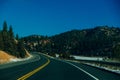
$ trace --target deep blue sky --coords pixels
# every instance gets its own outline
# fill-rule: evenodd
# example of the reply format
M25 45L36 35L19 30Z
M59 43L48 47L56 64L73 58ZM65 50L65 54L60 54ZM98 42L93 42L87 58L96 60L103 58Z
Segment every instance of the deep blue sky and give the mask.
M14 32L19 34L21 36L25 36L33 34L46 35L50 36L53 35L58 34L62 32L68 31L74 29L81 29L92 28L96 26L106 25L111 26L120 27L120 7L119 0L0 0L0 27L2 30L2 26L5 19L6 20L9 26L10 24L13 26Z

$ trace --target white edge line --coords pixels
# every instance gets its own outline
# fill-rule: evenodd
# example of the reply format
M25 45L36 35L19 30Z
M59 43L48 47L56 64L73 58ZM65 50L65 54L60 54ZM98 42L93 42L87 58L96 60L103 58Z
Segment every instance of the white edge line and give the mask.
M71 65L76 68L80 70L85 73L91 77L96 80L100 80L99 79L86 71L79 67L69 62L64 61L56 59L54 60L56 60L67 63L67 64Z
M69 62L65 62L73 66L82 71L88 75L96 80L100 80L94 76L81 68Z
M100 80L94 76L81 68L69 62L64 61L53 58L54 59L59 61L64 62L70 65L71 65L76 68L80 70L85 73L91 77L96 80Z

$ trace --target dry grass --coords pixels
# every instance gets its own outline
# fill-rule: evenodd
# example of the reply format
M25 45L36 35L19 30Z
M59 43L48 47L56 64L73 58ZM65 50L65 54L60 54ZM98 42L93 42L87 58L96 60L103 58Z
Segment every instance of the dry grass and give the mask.
M17 58L13 56L8 54L8 53L5 52L0 50L0 64L6 63L10 61L10 59L12 59Z
M9 62L13 59L14 59L18 58L9 54L4 51L1 51L0 49L0 64L3 64ZM31 56L29 52L25 49L26 53L25 59L26 58Z

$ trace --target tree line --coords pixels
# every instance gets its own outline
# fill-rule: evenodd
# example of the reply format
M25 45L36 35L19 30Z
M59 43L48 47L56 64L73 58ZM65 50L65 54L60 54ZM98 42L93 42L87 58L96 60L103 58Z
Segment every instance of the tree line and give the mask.
M18 37L18 35L16 35L16 38L15 38L13 30L12 25L9 26L9 30L7 24L7 23L5 20L3 24L3 28L4 29L0 30L0 50L2 50L10 54L11 55L15 56L19 58L24 58L26 55L25 49L24 48L23 41L21 41Z

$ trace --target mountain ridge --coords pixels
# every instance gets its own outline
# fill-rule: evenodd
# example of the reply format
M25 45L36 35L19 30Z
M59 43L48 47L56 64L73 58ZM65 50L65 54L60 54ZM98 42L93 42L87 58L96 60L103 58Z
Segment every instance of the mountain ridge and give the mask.
M53 36L47 37L43 36L43 38L35 39L34 37L34 41L30 42L30 38L28 41L27 38L29 37L26 37L22 38L26 45L24 46L28 46L26 48L30 47L29 48L29 50L33 50L39 51L45 53L49 53L50 55L54 55L55 53L62 54L62 57L65 57L71 54L79 55L90 56L100 56L112 58L115 58L120 56L120 50L119 52L120 44L119 46L120 40L120 28L104 26L100 26L93 28L89 29L77 30L73 30L58 34ZM28 45L29 44L31 45Z

